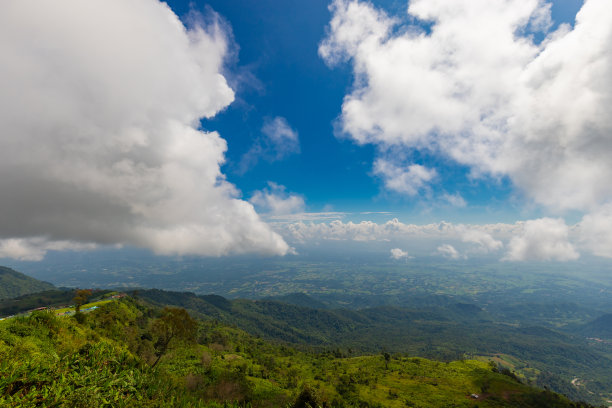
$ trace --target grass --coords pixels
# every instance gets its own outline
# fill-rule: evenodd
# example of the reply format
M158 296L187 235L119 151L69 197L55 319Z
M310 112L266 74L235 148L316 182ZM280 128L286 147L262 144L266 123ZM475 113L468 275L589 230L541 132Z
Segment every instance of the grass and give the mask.
M103 305L113 301L113 300L108 299L106 300L102 300L89 303L85 304L81 306L81 310L86 309L93 307L99 307ZM76 310L75 306L70 306L66 307L57 309L54 309L55 314L58 315L64 314L68 312L75 312Z

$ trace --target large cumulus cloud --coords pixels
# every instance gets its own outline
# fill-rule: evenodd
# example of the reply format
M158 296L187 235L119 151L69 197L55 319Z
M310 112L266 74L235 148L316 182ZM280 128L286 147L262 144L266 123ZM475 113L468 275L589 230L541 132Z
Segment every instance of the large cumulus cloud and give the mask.
M522 233L512 238L509 244L509 249L507 255L502 259L511 261L522 260L556 260L565 261L579 259L579 254L568 240L569 234L569 229L563 220L559 219L545 218L526 221L523 225Z
M155 0L60 0L56 1L8 0L0 4L0 168L0 238L23 240L4 241L4 248L20 248L21 258L27 258L27 245L15 245L20 242L35 242L36 252L31 258L40 258L41 250L72 246L71 242L138 245L162 254L185 254L218 255L249 252L284 254L288 248L282 238L261 221L250 203L238 199L238 193L220 171L227 143L215 132L199 129L199 118L212 116L232 102L234 96L221 71L229 43L218 23L201 24L196 21L187 29L166 4Z
M340 120L341 130L360 144L371 143L378 147L381 160L393 161L392 150L414 149L442 155L471 168L472 176L507 177L532 200L554 211L574 210L599 213L601 208L612 201L612 117L609 113L612 100L612 11L607 0L587 0L577 15L574 27L563 25L551 32L550 5L542 0L410 0L407 19L402 20L389 16L368 2L337 0L330 6L333 15L327 36L320 46L320 54L331 65L351 60L355 77L354 90L344 98ZM541 43L532 40L537 33L545 37ZM428 31L420 28L423 21L431 27ZM592 222L592 218L586 218L584 231ZM612 255L612 250L595 252ZM402 174L395 174L394 179L402 180Z

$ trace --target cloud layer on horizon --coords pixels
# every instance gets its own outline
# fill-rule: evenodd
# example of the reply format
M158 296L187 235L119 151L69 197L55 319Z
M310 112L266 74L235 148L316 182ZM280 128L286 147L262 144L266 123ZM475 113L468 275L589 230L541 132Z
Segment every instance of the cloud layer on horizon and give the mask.
M131 245L148 248L160 254L222 255L254 252L273 255L284 255L289 249L283 239L261 220L250 203L238 198L239 193L220 171L227 144L217 133L200 130L199 118L213 116L233 101L234 95L222 73L224 59L228 51L228 39L214 16L207 25L195 16L187 29L166 4L155 0L112 0L39 2L31 0L7 0L0 5L0 89L0 192L0 255L39 260L46 250L79 247L78 243Z
M591 220L568 226L563 219L543 218L518 222L512 224L502 223L478 225L443 222L420 225L403 223L395 218L383 223L377 223L370 221L355 222L338 220L327 222L302 222L276 223L275 228L289 242L297 247L317 246L326 241L337 241L369 243L376 242L389 244L393 251L399 244L406 253L425 255L439 255L453 259L466 259L484 256L492 256L503 261L569 261L578 259L582 252L598 256L612 258L611 246L605 247L606 243L595 243L587 238L593 236L594 224ZM602 228L611 225L612 216Z

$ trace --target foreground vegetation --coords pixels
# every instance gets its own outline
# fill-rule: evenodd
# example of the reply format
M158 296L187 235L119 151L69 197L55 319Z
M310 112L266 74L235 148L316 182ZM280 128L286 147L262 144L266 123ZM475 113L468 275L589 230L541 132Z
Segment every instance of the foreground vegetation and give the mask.
M501 372L489 362L475 361L440 362L403 355L394 355L384 352L373 355L352 357L335 350L315 353L297 350L287 345L269 342L211 320L195 321L182 309L153 307L147 303L129 297L104 304L89 313L78 313L72 317L60 317L49 311L36 311L27 316L0 321L0 406L17 407L213 407L230 406L273 407L533 407L545 406L566 407L584 406L551 392L539 390L520 383L511 372Z

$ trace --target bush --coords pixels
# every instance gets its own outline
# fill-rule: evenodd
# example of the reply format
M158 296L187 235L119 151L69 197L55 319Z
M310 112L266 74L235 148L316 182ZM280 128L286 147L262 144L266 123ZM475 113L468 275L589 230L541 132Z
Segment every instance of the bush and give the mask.
M319 403L315 392L309 386L305 385L302 389L299 395L298 395L291 408L315 408L319 407Z

